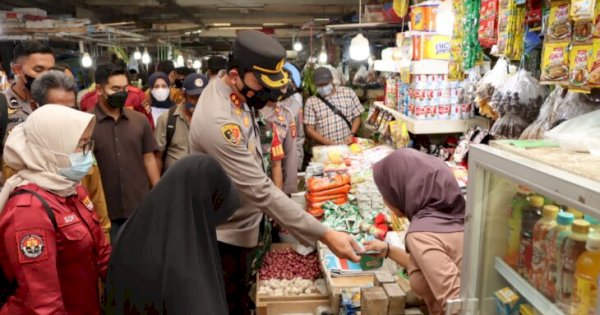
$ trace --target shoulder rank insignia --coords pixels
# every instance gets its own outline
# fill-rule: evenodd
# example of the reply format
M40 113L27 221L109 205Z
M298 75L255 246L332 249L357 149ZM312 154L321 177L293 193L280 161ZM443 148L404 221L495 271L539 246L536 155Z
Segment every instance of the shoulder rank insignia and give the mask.
M283 147L278 135L277 128L275 124L273 124L272 127L273 133L273 137L271 145L271 160L274 161L278 161L282 160L285 156L285 154L283 150Z
M240 143L241 139L241 132L240 127L236 124L235 124L229 123L231 124L226 124L221 127L221 130L223 135L227 142L234 145L238 145Z
M297 136L297 128L295 120L292 120L292 121L289 127L291 134L292 138L296 138Z
M239 96L238 97L235 93L231 93L230 95L230 99L231 103L237 107L240 107L242 104L242 102Z

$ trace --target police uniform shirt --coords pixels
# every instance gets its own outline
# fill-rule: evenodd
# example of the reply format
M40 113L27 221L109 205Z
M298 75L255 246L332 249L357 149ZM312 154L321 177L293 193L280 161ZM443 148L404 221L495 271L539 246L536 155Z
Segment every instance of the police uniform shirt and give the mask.
M7 131L3 143L14 127L24 122L34 109L35 103L33 100L29 101L21 99L14 91L13 88L15 88L15 83L11 87L4 91L4 93L8 101L8 120Z
M275 186L265 173L263 167L258 128L250 109L237 98L230 87L222 79L211 81L202 94L193 116L190 128L190 147L192 153L206 153L218 161L236 185L240 193L242 206L223 224L217 228L217 237L219 241L232 245L249 248L257 245L259 233L259 226L264 213L289 230L293 236L305 244L310 244L320 239L326 233L326 227L307 213Z
M261 130L262 151L265 158L265 163L271 163L271 161L281 161L283 170L283 191L288 194L297 192L297 173L298 163L296 143L297 134L295 121L292 113L278 104L274 106L267 106L260 110L259 126Z

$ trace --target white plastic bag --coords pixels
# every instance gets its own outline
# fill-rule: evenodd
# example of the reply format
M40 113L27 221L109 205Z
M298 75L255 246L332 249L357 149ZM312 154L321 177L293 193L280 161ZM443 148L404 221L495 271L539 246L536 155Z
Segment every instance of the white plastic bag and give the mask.
M584 152L589 152L588 144L597 143L600 141L600 110L596 110L596 111L571 119L564 122L546 133L545 137L548 139L557 141L562 149L567 151Z

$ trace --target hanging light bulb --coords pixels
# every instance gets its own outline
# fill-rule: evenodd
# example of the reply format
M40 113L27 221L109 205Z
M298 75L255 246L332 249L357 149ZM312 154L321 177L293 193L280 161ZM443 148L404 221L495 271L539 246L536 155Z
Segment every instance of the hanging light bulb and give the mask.
M325 49L322 49L318 57L318 60L320 64L326 64L328 60L328 57L326 52Z
M370 48L368 39L364 37L360 32L352 39L351 44L349 50L350 58L354 60L361 61L366 60L370 55Z
M142 62L143 63L147 65L148 64L151 62L151 58L146 48L145 47L144 52L141 58Z
M133 56L135 60L140 60L142 57L142 55L139 49L140 48L136 48L135 52L134 52Z
M85 68L90 68L92 65L92 61L91 57L88 52L86 52L82 55L81 62L82 66Z
M293 46L293 49L298 52L302 51L303 47L302 43L300 41L296 41Z
M200 60L196 59L193 63L193 68L197 70L200 69L202 65Z
M180 54L179 56L178 54L177 61L178 67L183 67L184 65L184 57Z

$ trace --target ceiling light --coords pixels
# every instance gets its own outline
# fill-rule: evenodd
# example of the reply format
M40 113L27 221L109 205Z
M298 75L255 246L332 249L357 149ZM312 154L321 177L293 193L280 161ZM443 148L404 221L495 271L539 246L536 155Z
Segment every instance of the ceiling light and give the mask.
M178 67L183 67L185 62L183 57L181 54L177 56L176 62Z
M298 52L302 51L303 47L302 43L298 41L293 44L293 49Z
M326 49L322 49L318 57L318 62L321 64L327 64L328 58L327 54L325 50Z
M147 65L151 62L151 58L147 50L147 48L145 48L141 59L142 63L143 63Z
M193 63L192 67L197 70L201 68L202 64L200 60L196 59Z
M328 18L314 18L313 21L318 22L329 22L330 19Z
M81 62L82 66L85 68L90 68L92 65L92 60L90 55L88 55L90 54L86 52L82 55Z
M264 23L261 25L266 26L283 26L288 24L286 23Z
M139 49L140 48L136 48L135 53L134 51L133 58L136 60L140 60L142 57L142 55Z
M232 26L230 27L218 27L215 29L224 30L260 30L263 28L260 26Z
M370 55L370 48L368 39L364 37L360 32L352 39L351 44L349 50L350 58L357 61L362 61L367 59Z
M217 27L226 27L231 26L231 23L212 23L212 26Z

